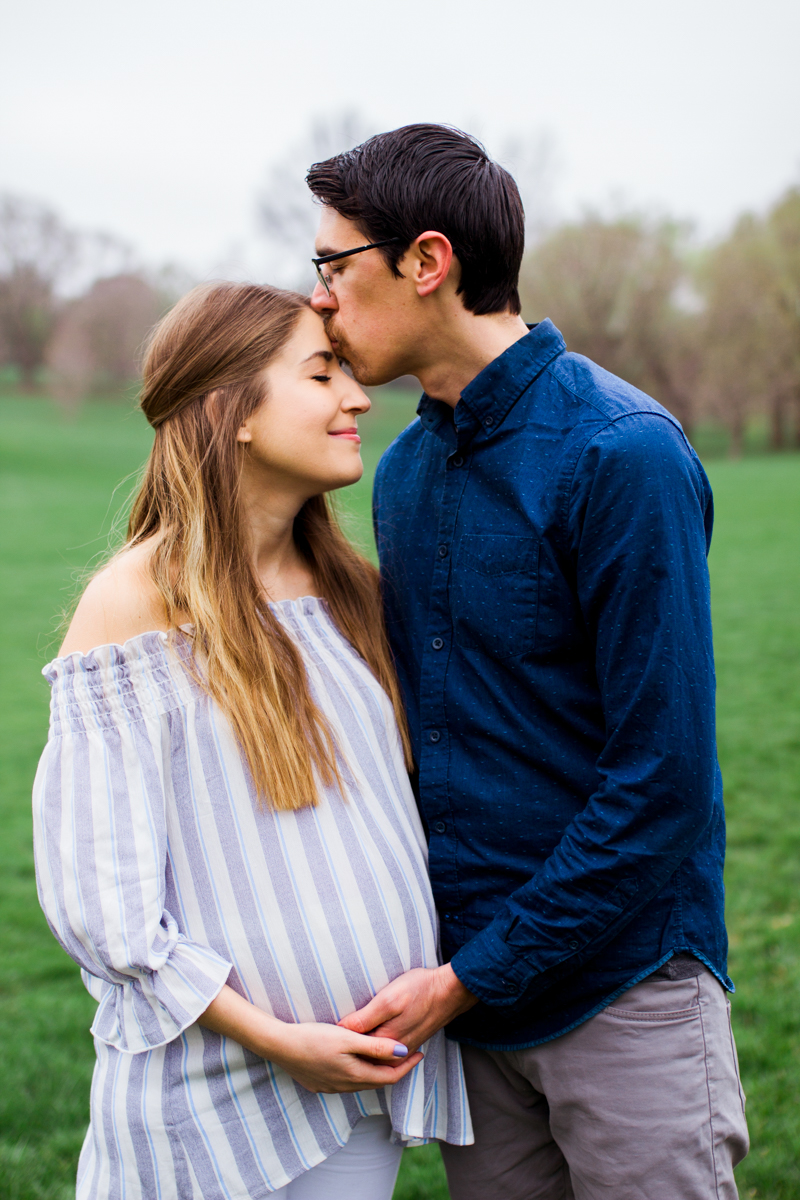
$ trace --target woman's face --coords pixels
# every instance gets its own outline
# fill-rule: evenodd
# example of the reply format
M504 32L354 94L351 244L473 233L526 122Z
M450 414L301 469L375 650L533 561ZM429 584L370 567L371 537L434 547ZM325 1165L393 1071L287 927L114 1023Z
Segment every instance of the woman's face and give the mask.
M331 348L322 319L310 309L302 313L292 336L263 374L267 392L265 401L242 425L236 438L247 445L249 466L271 486L286 490L303 501L311 496L357 482L363 473L356 416L369 410L371 402L354 381L343 372Z

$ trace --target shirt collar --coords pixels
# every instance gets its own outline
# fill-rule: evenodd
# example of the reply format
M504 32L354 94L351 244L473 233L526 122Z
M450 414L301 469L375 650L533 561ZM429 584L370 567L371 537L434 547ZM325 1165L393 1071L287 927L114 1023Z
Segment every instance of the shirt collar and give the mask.
M552 360L565 350L566 344L561 334L549 319L545 319L484 368L465 388L455 409L423 393L417 411L423 426L451 446L462 445L481 429L492 431L498 427L521 395Z

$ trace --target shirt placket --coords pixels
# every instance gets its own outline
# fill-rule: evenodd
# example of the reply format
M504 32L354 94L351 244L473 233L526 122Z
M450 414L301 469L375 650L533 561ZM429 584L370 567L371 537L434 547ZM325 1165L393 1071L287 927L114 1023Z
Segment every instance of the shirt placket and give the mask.
M421 665L420 690L420 791L431 844L431 879L442 919L447 924L459 918L461 906L459 893L457 843L453 809L449 792L451 737L446 721L445 693L448 666L453 646L453 627L448 598L449 580L456 524L470 469L470 458L465 449L470 430L461 430L456 448L446 458L445 476L441 493L433 578Z

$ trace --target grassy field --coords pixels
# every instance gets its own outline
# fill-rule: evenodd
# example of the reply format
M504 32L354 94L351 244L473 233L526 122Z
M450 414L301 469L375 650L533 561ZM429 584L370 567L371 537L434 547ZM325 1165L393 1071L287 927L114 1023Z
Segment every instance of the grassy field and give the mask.
M57 612L71 600L79 573L105 549L113 515L121 506L149 446L149 433L141 418L116 406L91 405L68 423L46 401L7 395L0 397L0 853L0 1194L1 1200L62 1200L73 1193L75 1162L85 1129L92 1051L87 1031L94 1010L74 968L50 935L36 903L30 842L29 787L47 730L47 689L38 672L57 647ZM729 816L728 912L732 938L731 971L738 984L733 1010L753 1141L752 1154L739 1170L741 1195L762 1200L800 1200L800 733L800 456L750 457L737 462L708 461L717 500L717 525L712 561L719 682L719 734ZM365 547L369 545L369 480L382 447L413 414L413 402L404 395L380 394L364 423L366 478L341 501L349 527ZM444 1200L447 1194L435 1146L406 1153L395 1200Z

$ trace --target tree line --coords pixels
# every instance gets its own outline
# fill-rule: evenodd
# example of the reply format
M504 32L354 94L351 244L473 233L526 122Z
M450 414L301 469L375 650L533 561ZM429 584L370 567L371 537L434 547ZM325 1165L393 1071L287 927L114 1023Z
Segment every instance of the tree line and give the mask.
M800 187L792 187L764 215L743 215L726 237L698 249L685 225L666 219L590 214L539 233L525 256L521 276L523 315L532 322L549 316L563 332L568 345L660 400L681 422L690 438L700 423L713 421L727 429L732 454L740 454L747 426L756 418L766 423L771 448L800 447ZM69 229L50 208L9 196L0 198L0 362L16 367L23 389L46 385L63 405L74 406L91 393L122 391L136 377L140 352L149 330L180 290L168 272L155 275L133 269L130 249L105 235L81 235ZM272 227L281 224L279 196L266 205Z
M520 283L524 314L530 321L549 316L563 332L570 349L583 354L655 397L679 419L690 438L701 421L714 420L728 430L731 453L740 454L746 428L753 418L767 419L770 448L800 447L800 187L788 190L763 216L742 215L727 237L700 249L692 248L686 227L672 221L630 217L608 219L595 214L554 229L526 254Z
M16 368L21 390L28 393L46 387L63 406L71 410L92 394L117 395L128 388L138 375L140 351L150 329L177 296L168 271L151 274L135 268L132 249L118 238L102 233L87 233L70 228L53 209L34 201L11 195L0 195L0 364Z

